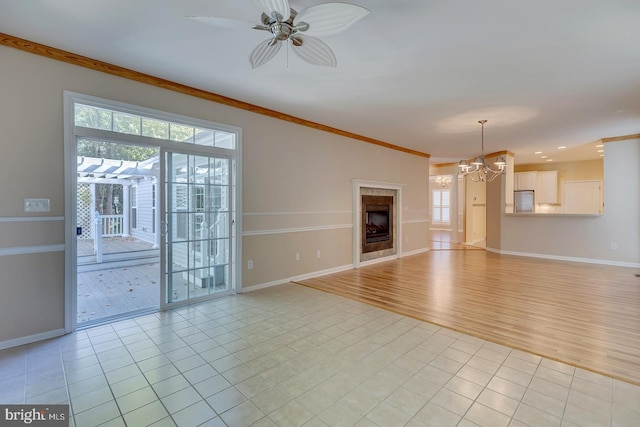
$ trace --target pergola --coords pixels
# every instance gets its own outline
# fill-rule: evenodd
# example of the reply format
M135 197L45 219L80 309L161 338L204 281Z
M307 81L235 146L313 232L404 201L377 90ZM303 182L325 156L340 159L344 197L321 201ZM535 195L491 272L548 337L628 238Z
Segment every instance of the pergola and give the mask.
M155 183L159 178L159 157L155 156L145 161L133 161L77 156L77 184L89 184L91 196L91 206L95 208L96 202L96 184L119 184L123 186L122 215L122 236L129 236L130 199L129 195L131 186L141 180L151 180Z

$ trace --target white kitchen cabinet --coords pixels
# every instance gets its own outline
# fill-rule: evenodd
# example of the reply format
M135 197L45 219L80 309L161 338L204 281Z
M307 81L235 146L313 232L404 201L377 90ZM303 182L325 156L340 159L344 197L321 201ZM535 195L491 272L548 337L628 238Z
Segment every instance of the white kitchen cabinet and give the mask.
M558 170L550 170L548 171L538 171L536 175L535 202L537 203L558 204L558 183L557 178L558 174Z
M536 180L537 172L533 171L527 172L518 172L514 174L515 179L514 180L514 191L527 190L536 190Z

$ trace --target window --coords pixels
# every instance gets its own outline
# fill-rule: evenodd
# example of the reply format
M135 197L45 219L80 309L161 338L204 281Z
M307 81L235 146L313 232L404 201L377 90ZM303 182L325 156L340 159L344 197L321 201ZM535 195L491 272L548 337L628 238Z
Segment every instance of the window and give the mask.
M450 190L433 190L432 205L432 222L436 224L451 224L450 213Z
M130 192L130 225L132 229L137 229L137 187L132 185Z
M220 130L206 129L191 125L163 120L115 110L77 103L75 103L74 118L74 124L81 127L104 130L125 134L137 135L171 141L229 149L235 149L237 133L233 132L227 132Z

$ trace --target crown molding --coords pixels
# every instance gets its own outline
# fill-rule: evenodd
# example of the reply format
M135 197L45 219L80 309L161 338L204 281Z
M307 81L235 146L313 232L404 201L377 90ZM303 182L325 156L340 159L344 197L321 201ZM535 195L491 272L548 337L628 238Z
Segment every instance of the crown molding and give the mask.
M640 139L640 134L631 134L633 135L628 135L613 137L602 138L601 141L604 143L620 141L627 140L636 139Z
M5 33L0 33L0 45L2 45L59 61L109 74L199 98L281 120L322 131L372 144L426 158L430 158L429 154L407 148L321 124L263 107L211 92L178 83L80 55L16 37Z

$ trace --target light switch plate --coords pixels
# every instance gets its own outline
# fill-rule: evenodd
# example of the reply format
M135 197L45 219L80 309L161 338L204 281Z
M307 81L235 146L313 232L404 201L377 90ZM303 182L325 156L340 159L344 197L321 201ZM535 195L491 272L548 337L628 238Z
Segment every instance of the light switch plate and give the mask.
M50 199L42 199L24 198L24 212L50 212Z

